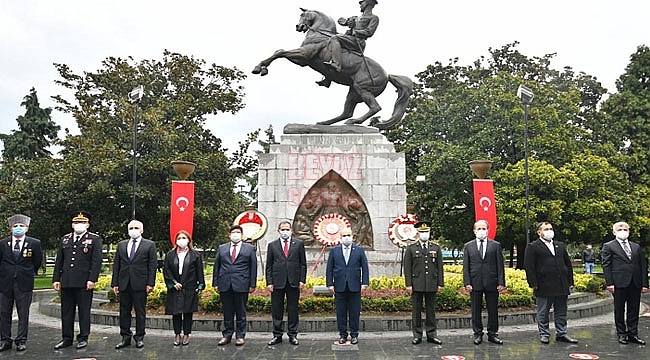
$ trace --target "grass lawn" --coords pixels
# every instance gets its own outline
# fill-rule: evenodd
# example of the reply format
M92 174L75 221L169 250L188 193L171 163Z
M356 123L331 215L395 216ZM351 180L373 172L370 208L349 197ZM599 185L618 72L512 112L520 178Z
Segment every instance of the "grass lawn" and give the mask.
M52 280L51 276L46 276L48 277L36 277L34 281L34 288L37 289L48 289L52 288Z

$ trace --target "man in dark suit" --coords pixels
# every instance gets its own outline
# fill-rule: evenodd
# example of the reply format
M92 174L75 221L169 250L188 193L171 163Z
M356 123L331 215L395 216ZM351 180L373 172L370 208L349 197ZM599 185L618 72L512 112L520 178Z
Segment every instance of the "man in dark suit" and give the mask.
M604 244L602 251L602 264L608 291L614 295L614 307L615 326L619 343L626 344L630 342L643 345L647 342L638 337L638 325L641 293L648 293L648 273L647 260L641 248L638 244L628 241L630 232L628 223L618 222L613 225L613 233L617 238Z
M565 246L562 242L554 241L554 232L552 224L548 222L540 222L537 227L538 239L528 244L525 250L524 263L528 284L534 291L536 297L537 313L537 320L541 343L548 344L550 336L549 321L549 316L551 305L554 309L554 318L556 333L556 341L576 344L578 340L571 338L567 333L567 303L570 287L574 285L573 272L571 261Z
M248 299L248 294L255 290L257 278L257 261L255 249L252 245L242 242L242 227L234 224L230 229L230 242L220 245L217 252L213 269L213 280L214 290L220 294L223 310L224 325L223 336L219 341L217 345L222 346L229 343L234 332L236 337L235 346L244 346L247 327L246 307ZM234 321L236 314L236 330Z
M282 322L286 297L287 321L287 332L291 345L299 345L297 336L299 321L298 304L301 290L306 282L306 273L307 269L305 248L303 242L291 236L292 228L290 221L282 221L278 227L279 239L270 242L267 247L267 251L265 271L267 288L271 293L271 302L273 325L273 337L268 343L269 347L282 342L283 329Z
M87 347L90 328L90 317L94 286L98 279L101 268L102 256L102 240L98 235L87 231L90 225L88 217L81 212L72 219L73 232L63 236L60 243L56 258L52 280L54 290L60 291L62 327L62 340L53 347L57 350L73 345L75 312L78 308L79 324L79 331L76 348L81 349Z
M115 294L119 295L120 309L120 334L123 340L115 346L116 350L130 345L132 336L138 348L142 348L144 344L143 339L145 334L146 314L146 305L147 295L154 289L157 266L156 246L154 242L142 237L143 225L140 221L133 220L128 223L129 238L118 243L114 261L111 285ZM131 309L135 309L136 331L134 335L131 329Z
M34 277L42 262L42 253L40 240L26 236L32 218L21 214L16 214L7 219L12 236L0 240L0 351L12 349L12 342L15 342L17 351L25 351L28 332L29 308L31 304L34 285ZM18 333L14 340L11 336L12 316L14 303L18 314Z
M430 235L430 226L423 221L415 225L418 235L418 241L408 246L404 255L404 277L407 291L411 293L412 309L412 323L413 337L412 344L416 345L421 343L423 334L422 320L421 316L424 302L426 315L425 328L428 342L440 345L441 341L437 336L437 326L435 316L435 308L436 294L444 289L444 277L442 253L438 245L429 241Z
M351 344L358 344L359 322L361 307L361 292L366 289L369 284L369 269L366 255L363 247L353 244L351 228L344 228L341 232L341 244L334 247L330 250L326 271L326 283L331 293L335 295L336 314L339 333L339 344L346 344L348 335L348 320L351 340Z
M470 291L472 315L472 325L475 345L479 345L483 338L482 304L484 296L487 307L488 319L487 331L488 335L488 341L499 345L504 344L498 335L498 301L499 293L505 290L504 260L500 243L487 238L489 223L484 220L479 220L474 225L473 230L476 238L466 243L463 250L463 278L466 289Z

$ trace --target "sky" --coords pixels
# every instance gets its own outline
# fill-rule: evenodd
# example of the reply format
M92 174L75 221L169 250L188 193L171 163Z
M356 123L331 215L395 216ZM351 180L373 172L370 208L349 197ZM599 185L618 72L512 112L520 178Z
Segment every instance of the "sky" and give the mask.
M16 1L2 0L0 4L0 133L9 133L17 128L16 118L25 112L20 103L32 87L36 88L42 108L56 106L49 96L62 94L71 100L71 94L53 82L59 78L52 63L66 63L75 73L94 72L101 68L101 61L110 56L140 60L161 58L165 49L243 71L249 76L243 82L246 108L233 115L225 114L209 118L205 125L231 150L252 131L273 125L277 137L286 123L312 124L341 114L347 88L334 84L328 89L314 84L322 76L308 68L302 68L282 59L271 64L268 76L262 77L250 73L255 65L278 49L298 48L305 35L294 30L302 7L321 11L336 19L360 14L357 0L200 1L152 1L24 0ZM650 11L650 0L548 0L544 2L501 0L434 1L430 0L380 0L373 12L380 17L379 29L367 42L366 55L379 62L388 73L410 76L415 81L415 75L437 61L446 64L453 58L459 58L460 65L469 65L480 57L489 55L488 48L498 48L515 41L521 42L517 49L528 57L557 53L550 67L560 70L566 66L594 76L611 92L615 92L615 81L623 73L638 45L650 45L647 15ZM390 117L395 95L390 86L378 99L384 110L379 114L383 120ZM62 127L78 133L74 120L69 115L54 111L51 118ZM355 114L359 115L368 109L360 103Z

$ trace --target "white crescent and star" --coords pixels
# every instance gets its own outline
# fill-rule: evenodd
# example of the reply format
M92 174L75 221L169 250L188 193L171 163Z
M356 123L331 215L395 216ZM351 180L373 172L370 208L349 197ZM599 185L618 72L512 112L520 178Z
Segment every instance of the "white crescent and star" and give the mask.
M182 213L187 207L188 207L190 203L188 198L181 196L182 197L178 197L175 202L176 205ZM184 202L186 204L182 205L180 204Z
M479 200L479 205L485 210L483 211L488 211L489 207L492 205L492 201L490 198L486 197L481 197ZM484 205L484 202L488 203L486 204L488 205Z

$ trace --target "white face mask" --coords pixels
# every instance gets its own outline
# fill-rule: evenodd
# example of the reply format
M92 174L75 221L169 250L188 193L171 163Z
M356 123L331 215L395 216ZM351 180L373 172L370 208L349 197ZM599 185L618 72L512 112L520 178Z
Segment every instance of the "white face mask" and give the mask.
M616 231L616 238L620 240L627 240L629 236L629 231L621 229Z
M420 232L419 235L420 240L424 241L424 242L428 241L430 237L430 233L428 232Z
M242 237L242 234L240 233L235 232L230 234L230 239L233 243L237 243L241 241Z
M482 230L476 230L475 233L477 239L482 240L486 238L487 236L488 231L486 230L480 229Z
M280 230L280 237L283 239L289 239L291 235L291 231L289 230Z
M179 248L184 249L188 246L189 242L189 239L185 238L180 238L176 240L176 244Z
M554 237L554 231L552 230L545 230L544 232L543 230L543 235L544 239L548 240L552 240Z
M129 231L128 229L128 234L131 239L136 239L140 237L142 233L139 229L130 229Z
M87 229L88 228L88 224L84 223L77 223L73 224L74 233L80 234L84 233Z
M350 236L342 236L341 241L341 243L345 246L350 246L353 242L352 237Z

